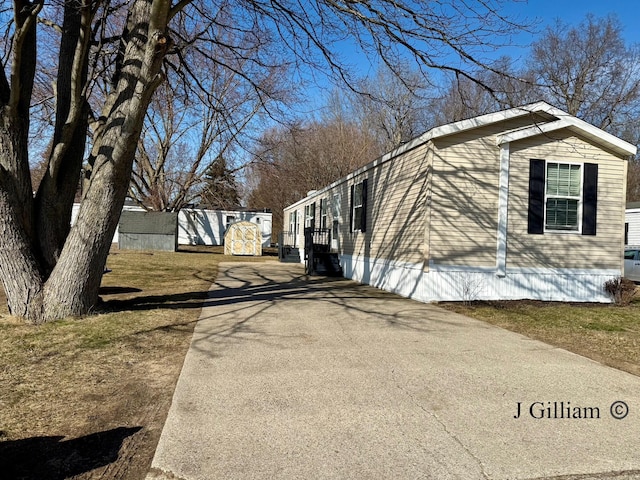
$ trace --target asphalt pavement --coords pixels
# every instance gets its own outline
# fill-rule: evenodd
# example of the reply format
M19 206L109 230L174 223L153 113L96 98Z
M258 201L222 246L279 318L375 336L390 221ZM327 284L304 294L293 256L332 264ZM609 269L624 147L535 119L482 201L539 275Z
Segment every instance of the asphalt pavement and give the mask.
M305 276L301 265L271 263L224 263L203 307L174 395L172 405L147 479L211 480L216 479L520 479L548 478L591 480L640 478L640 378L544 343L426 304L420 303L347 280Z

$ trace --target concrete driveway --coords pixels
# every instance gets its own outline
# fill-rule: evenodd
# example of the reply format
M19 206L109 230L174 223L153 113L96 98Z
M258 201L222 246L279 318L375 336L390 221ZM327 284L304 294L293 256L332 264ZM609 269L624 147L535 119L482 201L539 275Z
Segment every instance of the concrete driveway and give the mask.
M172 405L148 478L197 480L234 479L524 479L561 476L565 479L640 478L640 379L566 351L429 305L423 304L342 279L305 278L301 265L276 264L224 263L198 323L177 386Z

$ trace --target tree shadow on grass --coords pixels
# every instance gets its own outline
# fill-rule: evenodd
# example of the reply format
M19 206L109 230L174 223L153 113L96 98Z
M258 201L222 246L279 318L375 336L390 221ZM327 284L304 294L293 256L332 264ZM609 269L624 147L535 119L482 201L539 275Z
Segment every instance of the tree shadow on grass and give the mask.
M197 291L165 294L161 295L141 295L122 300L118 299L111 299L104 301L101 305L101 310L107 312L130 310L153 310L161 308L176 309L195 308L199 309L204 306L234 304L246 302L282 300L315 291L327 291L343 289L345 280L340 278L324 277L310 278L306 276L299 276L283 282L275 282L264 278L264 283L253 285L246 285L236 288L227 288L221 285L219 289L207 291ZM349 285L353 290L363 286Z
M203 301L209 298L208 292L196 291L175 294L153 295L143 295L137 296L127 299L113 299L103 300L99 307L101 312L105 313L112 312L144 310L152 310L161 308L172 309L180 309L191 308L200 309L203 305Z
M61 480L88 472L94 469L105 466L117 460L120 448L126 438L140 431L142 427L119 427L111 430L95 433L74 439L66 440L61 436L51 436L35 437L17 440L0 441L0 477L9 479L36 480Z
M110 286L101 286L99 290L99 295L111 295L122 294L135 293L142 292L142 290L138 288L132 287Z

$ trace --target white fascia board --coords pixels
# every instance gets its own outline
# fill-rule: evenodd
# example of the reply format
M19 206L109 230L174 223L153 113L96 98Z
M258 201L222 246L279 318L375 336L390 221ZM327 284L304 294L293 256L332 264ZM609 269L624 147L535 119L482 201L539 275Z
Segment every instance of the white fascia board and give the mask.
M335 181L329 185L314 192L295 203L285 207L285 210L298 207L310 201L311 199L323 196L328 191L335 187L356 177L367 171L385 163L390 160L400 155L420 146L429 141L429 139L424 140L426 134L404 144L399 147L369 163L347 175Z
M635 155L637 152L637 147L634 145L627 142L592 125L576 117L571 117L570 119L573 124L574 122L574 127L584 132L596 140L601 140L602 142L611 146L616 150L618 150L622 153L629 155Z
M422 135L402 145L340 179L310 195L303 198L297 202L286 207L285 210L296 208L323 194L341 183L348 181L355 177L398 156L437 138L455 134L501 121L507 120L528 114L543 112L553 115L565 113L543 101L484 115L433 128Z
M497 112L487 114L476 117L437 127L429 131L426 135L430 134L429 139L455 134L464 131L482 127L494 123L507 120L529 114L543 112L556 116L554 111L562 112L544 101L535 103Z
M575 128L587 136L601 143L608 145L618 152L629 155L636 155L636 147L553 106L543 101L488 114L437 127L391 151L357 170L291 205L285 208L285 210L298 207L322 195L329 190L340 184L348 181L361 174L434 139L460 133L464 131L482 127L490 124L508 120L530 114L544 113L560 119L511 132L498 136L498 145L519 139L526 138L562 128Z
M584 121L560 111L553 114L559 118L558 120L528 127L503 134L496 137L496 143L499 145L559 130L564 128L568 128L618 152L622 155L635 155L637 151L637 147L588 123Z
M406 143L353 173L352 175L356 175L366 170L424 144L434 139L459 133L525 115L539 113L547 113L554 116L563 115L567 114L543 101L498 112L491 113L441 126L432 129L411 141Z
M570 127L572 123L565 119L563 120L556 120L551 122L543 123L498 135L496 138L496 143L498 146L527 138L557 130Z

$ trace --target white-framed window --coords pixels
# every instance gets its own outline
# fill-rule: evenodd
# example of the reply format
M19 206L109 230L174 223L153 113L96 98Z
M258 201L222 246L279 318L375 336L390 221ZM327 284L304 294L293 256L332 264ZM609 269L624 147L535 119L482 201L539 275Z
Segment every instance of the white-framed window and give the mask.
M582 200L582 164L552 162L546 162L545 212L545 231L580 231L580 227Z
M328 204L327 206L328 200L329 199L325 198L320 200L320 228L323 229L327 229L328 227Z
M354 201L353 210L354 226L354 230L358 230L362 220L363 206L363 197L362 192L363 188L363 184L359 183L354 186Z
M527 227L527 233L535 235L565 233L569 233L593 236L597 235L598 215L598 164L589 162L582 163L561 162L553 160L537 159L529 159L529 185Z
M366 230L366 215L367 193L367 181L365 178L363 181L351 186L351 216L350 227L352 232L358 231L365 232Z
M315 202L305 206L305 227L308 228L315 228Z
M289 213L289 233L294 234L298 233L297 223L297 211L293 211Z
M331 209L333 218L342 221L341 216L341 205L342 197L340 193L335 193L332 200L331 205Z

